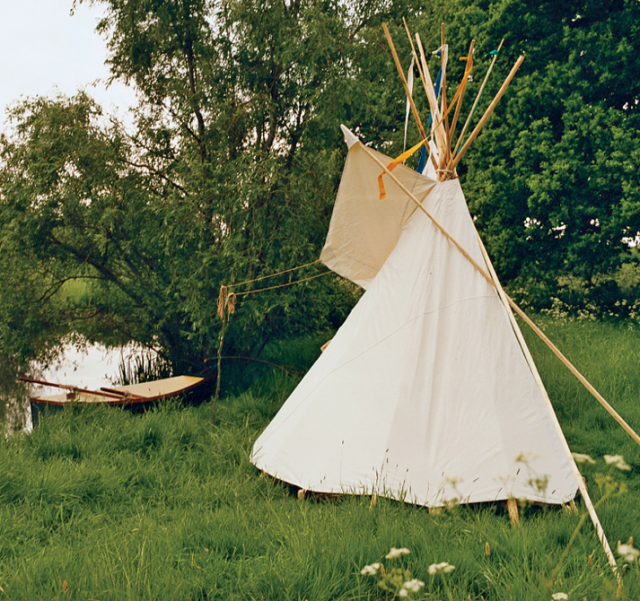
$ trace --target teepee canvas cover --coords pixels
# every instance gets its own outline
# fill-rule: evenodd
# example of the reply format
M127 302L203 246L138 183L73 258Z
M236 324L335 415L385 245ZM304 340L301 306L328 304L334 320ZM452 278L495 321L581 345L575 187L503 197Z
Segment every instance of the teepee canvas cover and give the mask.
M547 503L566 503L574 497L579 486L557 420L538 387L497 293L462 254L407 197L398 187L386 181L388 199L380 202L377 179L380 170L351 133L351 145L322 259L330 268L367 288L365 293L323 353L255 444L251 459L257 467L279 479L307 490L325 493L375 494L428 506L440 506L454 499L470 503L518 498ZM486 265L458 179L438 183L399 165L396 175L479 265ZM392 160L378 154L386 165Z

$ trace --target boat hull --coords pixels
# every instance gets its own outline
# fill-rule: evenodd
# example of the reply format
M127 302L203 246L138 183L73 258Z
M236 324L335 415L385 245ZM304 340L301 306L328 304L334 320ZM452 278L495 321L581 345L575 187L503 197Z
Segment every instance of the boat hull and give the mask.
M162 401L170 399L181 399L185 405L196 406L209 399L214 392L217 374L217 370L213 368L199 376L181 376L126 386L110 388L103 388L98 391L76 390L54 395L30 398L32 424L35 426L44 414L56 412L72 406L90 406L103 405L123 408L135 413L141 413L155 406Z

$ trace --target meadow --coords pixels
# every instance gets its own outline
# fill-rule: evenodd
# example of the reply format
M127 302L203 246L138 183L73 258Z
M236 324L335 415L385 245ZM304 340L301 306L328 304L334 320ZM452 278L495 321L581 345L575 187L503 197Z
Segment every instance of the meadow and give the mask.
M361 575L364 566L383 563L388 587L393 588L393 576L425 582L419 592L406 592L406 598L459 600L640 599L640 566L619 561L623 584L620 591L589 520L579 528L584 507L578 499L576 515L555 507L521 506L519 525L512 525L503 505L456 506L437 512L391 500L349 496L331 500L308 497L299 501L295 491L259 473L248 460L251 446L298 380L266 365L237 364L225 369L215 428L211 424L211 403L188 409L171 403L140 416L104 408L66 411L46 418L33 432L0 439L0 600L189 600L234 599L322 601L395 598L394 593L378 585L382 575ZM612 477L618 492L622 483L629 491L607 499L597 510L614 551L617 541L640 540L640 449L547 350L525 331L572 451L591 455L596 464L580 464L594 502L602 498L599 473ZM627 325L542 319L545 331L636 430L640 430L640 376L638 369L640 332ZM268 360L307 369L319 351L319 339L292 342L271 349ZM619 470L603 461L604 454L623 455L631 470ZM445 561L455 569L431 574L428 568ZM408 549L410 553L387 559L391 547Z

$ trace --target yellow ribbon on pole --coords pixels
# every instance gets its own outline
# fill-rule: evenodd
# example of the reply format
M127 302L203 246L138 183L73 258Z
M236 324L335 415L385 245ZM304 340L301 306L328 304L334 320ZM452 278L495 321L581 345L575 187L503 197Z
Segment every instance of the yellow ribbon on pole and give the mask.
M427 139L419 141L420 142L408 150L404 152L386 166L389 172L394 170L399 164L404 162L409 158L422 146L427 144ZM380 199L383 200L386 198L386 191L383 178L386 172L382 171L378 177L379 191ZM460 57L460 60L467 60L467 66L464 73L463 82L467 79L473 67L473 60L472 56ZM444 119L455 105L464 87L461 85L454 96L445 114L441 120ZM438 126L438 123L434 128Z

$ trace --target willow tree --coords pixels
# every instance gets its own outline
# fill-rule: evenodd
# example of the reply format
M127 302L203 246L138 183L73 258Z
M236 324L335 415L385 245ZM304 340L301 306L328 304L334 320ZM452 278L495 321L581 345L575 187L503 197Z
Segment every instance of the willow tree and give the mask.
M21 313L34 324L28 331L1 326L4 346L42 338L41 333L81 327L97 336L110 332L160 347L176 369L194 369L215 352L220 325L215 313L219 285L252 279L317 259L326 229L344 152L338 123L392 138L400 128L394 116L404 100L383 82L395 76L385 53L380 23L416 13L412 0L344 3L333 0L252 1L166 0L86 0L106 7L98 29L107 39L112 77L131 83L138 93L134 128L127 130L105 117L88 97L31 100L15 108L9 133L2 139L0 242L32 282L21 306L18 291L2 297L3 311ZM237 353L257 353L268 340L337 324L349 305L351 291L329 277L298 286L244 297L227 338ZM88 290L80 302L66 303L69 279L81 278ZM19 284L15 268L6 257L0 260L2 282ZM313 266L299 277L318 273ZM285 283L290 274L270 283Z

